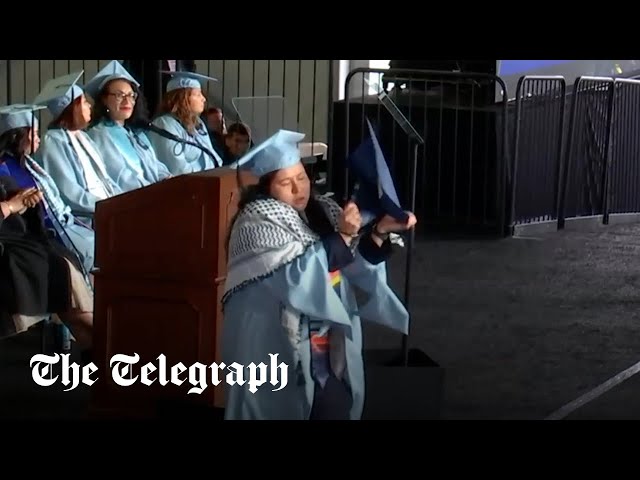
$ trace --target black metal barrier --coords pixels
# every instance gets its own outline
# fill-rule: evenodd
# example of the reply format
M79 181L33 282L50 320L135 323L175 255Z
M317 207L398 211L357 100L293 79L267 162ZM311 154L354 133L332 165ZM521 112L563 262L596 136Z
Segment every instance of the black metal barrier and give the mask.
M563 173L558 222L558 228L564 228L566 218L587 217L601 215L605 212L607 175L609 158L609 148L612 119L614 82L613 78L595 77L579 77L573 87L571 113L567 141L567 150Z
M420 218L419 227L428 229L434 226L447 230L466 230L471 229L504 234L508 178L510 174L506 116L507 108L506 85L494 75L437 71L363 68L350 71L345 83L346 99L334 105L333 141L330 168L331 188L338 198L346 198L352 187L346 162L349 155L367 135L366 117L378 127L381 142L403 206L408 209L413 203L411 196L414 180L416 184L415 213ZM416 167L413 171L415 145L381 101L381 97L393 102L424 140L424 146L418 148Z
M561 186L561 173L565 108L566 83L563 77L553 76L526 76L519 79L516 93L512 191L511 196L511 226L557 219Z
M545 223L557 229L565 228L567 220L583 219L608 224L612 215L631 215L631 219L640 220L640 196L636 190L640 179L640 80L616 79L605 77L578 77L569 93L565 95L565 80L560 77L522 77L518 85L515 119L513 123L514 179L512 194L511 228ZM570 109L565 107L566 102L570 102Z
M607 200L605 204L603 223L609 223L609 214L636 214L640 212L640 80L616 79L614 83L613 108L611 119L609 175Z

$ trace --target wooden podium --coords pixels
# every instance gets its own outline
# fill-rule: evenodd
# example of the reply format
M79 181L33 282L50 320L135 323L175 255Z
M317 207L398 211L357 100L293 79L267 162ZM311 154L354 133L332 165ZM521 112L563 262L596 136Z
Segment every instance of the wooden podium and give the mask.
M224 383L214 388L211 379L211 363L220 363L221 304L226 272L226 240L229 222L236 212L239 195L236 171L228 168L219 168L210 171L176 177L98 203L95 216L96 236L95 308L94 319L94 362L98 368L98 381L92 386L91 411L95 416L122 417L129 416L140 417L155 416L157 405L167 401L207 407L224 407ZM162 353L166 358L166 378L171 379L171 367L181 362L187 369L198 362L208 368L204 393L187 393L194 385L190 382L188 369L179 375L182 385L159 385L159 370L152 371L147 377L154 382L149 386L142 383L141 367L149 362L159 369L161 365L158 358ZM130 370L129 378L139 377L133 385L124 387L115 384L109 360L116 354L139 355L140 359ZM243 183L252 182L251 177L244 177Z

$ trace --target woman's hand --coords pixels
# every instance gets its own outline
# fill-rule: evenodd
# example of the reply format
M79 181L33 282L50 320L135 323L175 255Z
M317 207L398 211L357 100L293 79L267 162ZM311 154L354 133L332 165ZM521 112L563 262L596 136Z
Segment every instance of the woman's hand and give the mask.
M361 228L362 220L358 207L354 202L349 202L344 208L340 217L338 220L338 230L347 245L350 245L353 237L357 236Z
M15 194L12 198L4 202L8 208L10 213L17 214L22 214L29 208L33 207L43 200L42 192L32 186L32 188L21 190Z
M43 193L33 187L32 189L28 189L22 197L22 204L27 208L32 208L34 207L43 200Z

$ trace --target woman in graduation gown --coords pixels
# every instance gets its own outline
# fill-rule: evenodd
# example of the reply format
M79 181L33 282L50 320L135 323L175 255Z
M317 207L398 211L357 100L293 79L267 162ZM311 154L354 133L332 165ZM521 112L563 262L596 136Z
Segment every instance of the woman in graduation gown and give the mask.
M152 122L148 136L154 148L158 158L165 163L172 175L179 175L209 170L223 165L222 160L212 145L206 126L201 118L206 102L200 81L216 79L191 72L162 72L174 75L167 85L167 91L164 95L159 114Z
M288 365L288 383L281 390L267 382L251 393L247 385L227 385L225 419L361 419L364 399L361 317L405 333L408 328L408 313L386 282L385 261L391 251L389 232L411 229L416 221L412 213L404 225L388 216L381 217L372 229L360 236L361 216L357 206L351 202L342 209L331 199L312 194L309 179L301 162L297 143L303 139L303 134L282 130L239 160L238 168L248 168L260 181L244 193L230 231L228 270L224 297L223 362L227 365L269 364L271 354L278 354L277 361ZM354 286L367 293L368 300L359 304L355 301Z
M18 334L54 314L70 328L76 340L83 348L90 349L93 318L93 294L81 272L81 267L74 254L50 239L44 227L41 204L42 196L36 188L20 189L14 179L9 175L5 164L0 166L0 338Z
M84 72L80 72L51 80L34 100L35 104L46 105L54 118L42 141L41 149L35 159L50 175L58 187L63 200L76 215L84 219L93 219L96 202L123 193L108 174L105 163L97 145L83 130L89 125L91 118L91 106L80 87L76 83Z
M72 251L76 252L82 262L85 274L89 274L94 267L95 233L91 228L74 217L69 206L62 199L58 187L46 171L31 157L39 148L38 122L34 115L35 105L12 105L0 108L0 162L21 189L36 188L42 192L45 227L55 241Z
M87 132L98 148L106 165L107 172L123 192L129 191L149 185L171 176L165 164L159 161L151 144L144 131L149 123L145 101L139 88L139 84L122 66L118 61L113 60L84 86L84 91L92 97L94 101L91 126Z

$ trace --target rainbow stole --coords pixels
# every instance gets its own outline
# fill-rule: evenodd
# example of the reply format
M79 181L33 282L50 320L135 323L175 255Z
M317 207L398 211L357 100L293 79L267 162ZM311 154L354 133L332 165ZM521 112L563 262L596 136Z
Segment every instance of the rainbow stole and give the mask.
M340 270L335 270L337 271L330 272L329 275L329 280L330 284L334 289L339 296L340 296L340 291L341 279L342 279Z
M322 322L310 322L310 341L311 349L312 369L313 375L323 388L329 376L330 368L329 352L330 348L329 339L329 335L319 335L319 331L322 326ZM342 278L340 269L329 273L329 283L339 296Z

